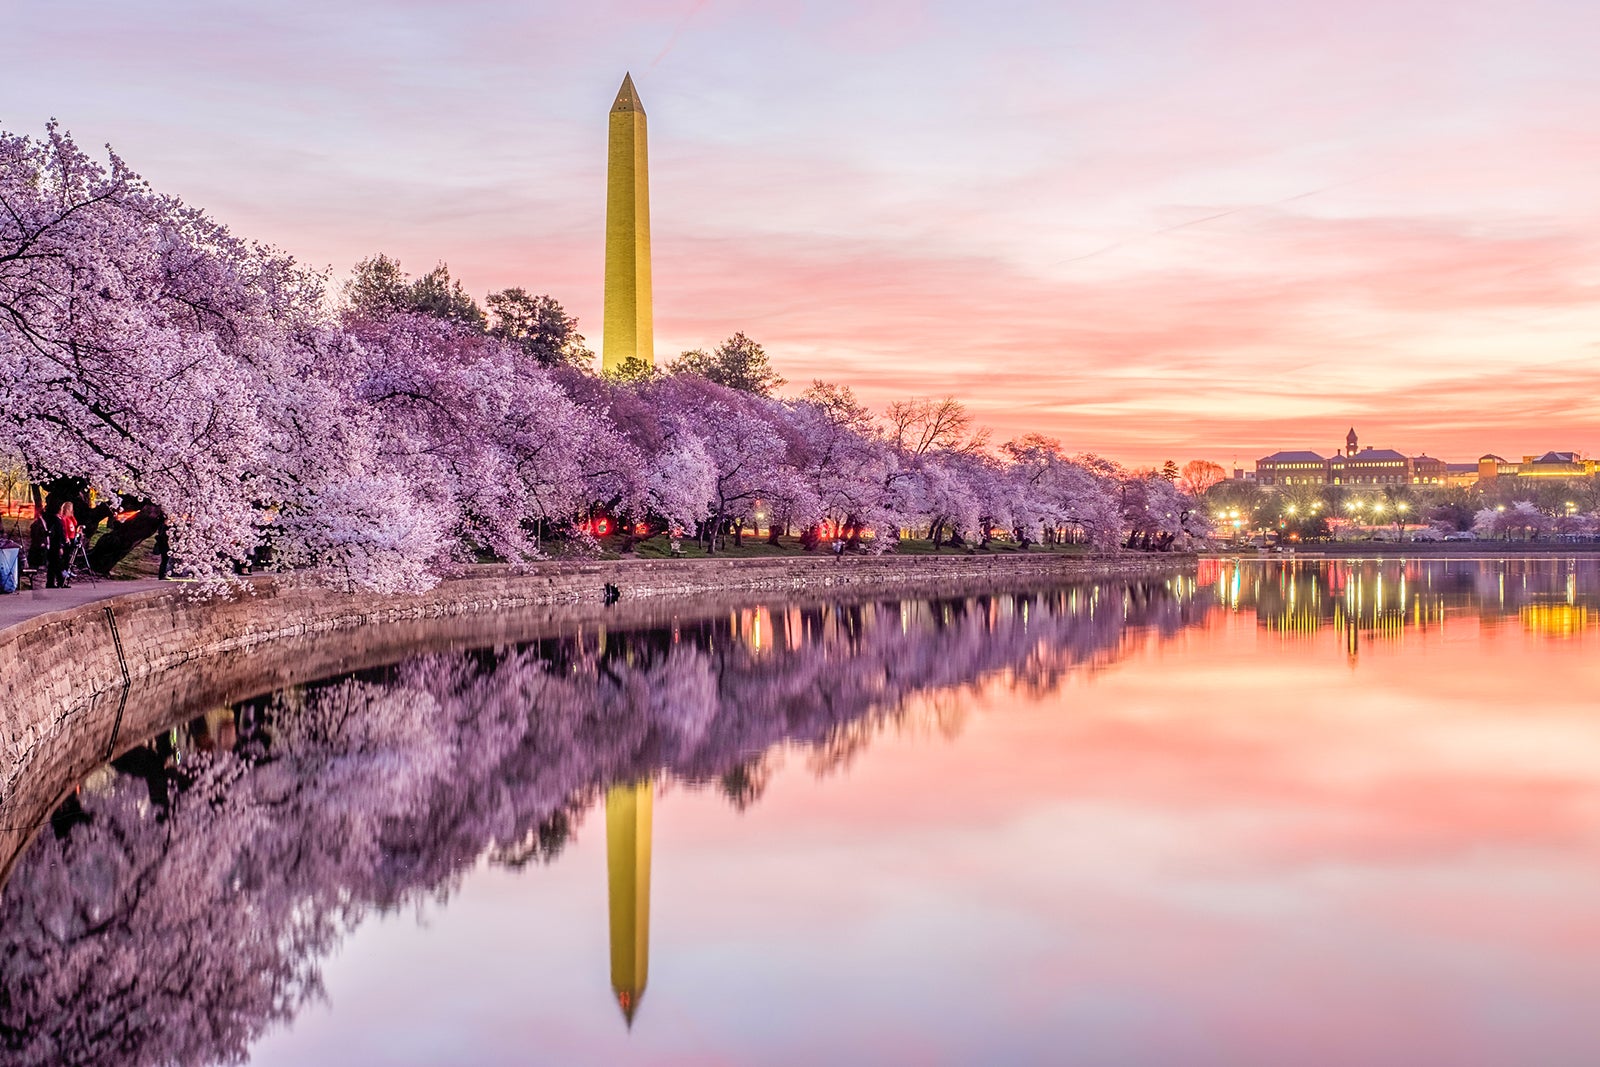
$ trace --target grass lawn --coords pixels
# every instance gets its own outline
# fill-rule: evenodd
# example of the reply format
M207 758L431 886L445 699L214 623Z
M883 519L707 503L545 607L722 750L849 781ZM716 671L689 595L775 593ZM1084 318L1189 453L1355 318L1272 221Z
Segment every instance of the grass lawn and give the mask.
M741 558L804 555L805 551L797 538L780 538L779 546L770 545L764 536L747 535L742 546L736 546L731 537L727 539L726 546L717 551L716 558ZM634 542L634 556L643 559L656 559L671 558L670 538L665 534ZM681 558L706 558L707 554L702 545L691 537L679 538L682 552ZM606 558L619 558L621 538L607 537L600 539ZM820 547L812 555L822 555L826 552Z
M734 546L731 536L713 558L792 557L829 558L833 553L825 541L809 553L803 548L798 537L782 537L778 546L770 545L765 537L746 535L743 546ZM1014 555L1023 551L1014 542L994 540L985 548L941 546L936 554L929 539L908 539L900 541L890 554L908 556ZM113 568L111 577L115 579L156 578L159 560L153 551L154 537L143 542ZM641 559L671 559L670 538L664 534L634 542L633 557ZM1090 549L1085 545L1051 545L1033 544L1026 550L1028 554L1085 555ZM599 537L602 559L621 559L622 538L618 536ZM683 559L708 558L704 548L691 537L680 538ZM588 557L567 556L561 543L549 542L546 546L555 559L583 559ZM497 562L491 555L484 553L477 558L480 563Z
M1088 554L1089 546L1077 544L1058 545L1032 544L1025 549L1013 541L994 540L983 548L953 547L947 544L943 545L935 552L929 539L902 539L895 553L901 555L1012 555L1021 553L1038 554L1081 555Z
M783 537L775 548L764 537L746 536L742 546L735 546L729 537L726 547L718 550L715 558L736 558L810 555L820 557L831 556L831 550L825 542L808 554L796 537ZM972 549L942 545L936 553L928 539L902 539L890 553L900 555L1011 555L1024 551L1011 541L993 541L986 548ZM671 558L670 539L665 535L658 535L634 543L634 556L643 559ZM1030 554L1084 555L1090 549L1085 545L1044 545L1034 544L1025 550ZM680 538L683 558L707 558L703 547L692 538ZM620 558L621 537L600 538L604 558Z

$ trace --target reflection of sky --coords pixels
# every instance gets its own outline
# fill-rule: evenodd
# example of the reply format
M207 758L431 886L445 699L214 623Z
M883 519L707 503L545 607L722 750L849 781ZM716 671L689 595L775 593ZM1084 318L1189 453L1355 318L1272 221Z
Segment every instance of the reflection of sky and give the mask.
M256 1048L258 1063L424 1062L1068 1062L1091 1064L1591 1064L1600 1056L1591 1003L1600 982L1600 731L1591 700L1600 676L1592 635L1556 642L1519 629L1481 629L1473 617L1370 648L1353 666L1337 632L1288 642L1247 615L1217 611L1211 622L1035 700L995 682L969 697L954 740L927 729L879 739L843 772L818 781L793 752L758 803L740 816L718 794L672 786L656 805L651 981L631 1035L624 1028L608 987L603 819L593 812L552 867L476 871L448 905L365 924L325 968L330 1008L310 1008Z
M50 46L13 48L0 89L0 120L29 133L56 115L89 146L110 141L160 188L189 197L244 233L340 271L381 249L419 270L445 259L477 294L514 284L556 294L599 339L604 117L624 70L632 70L650 116L657 334L664 355L749 330L796 384L820 377L857 385L874 405L907 393L963 396L1006 437L1037 429L1130 461L1253 458L1280 447L1336 448L1353 420L1371 443L1456 459L1595 448L1596 222L1597 6L1584 0L1347 2L1126 0L1113 4L915 2L743 4L706 0L382 2L219 4L187 0L78 0L8 0L7 37Z

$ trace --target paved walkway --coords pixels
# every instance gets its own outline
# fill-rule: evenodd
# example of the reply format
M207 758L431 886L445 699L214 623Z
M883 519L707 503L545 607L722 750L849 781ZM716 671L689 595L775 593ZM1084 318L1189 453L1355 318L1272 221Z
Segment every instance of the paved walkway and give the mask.
M174 583L148 579L118 580L102 579L92 584L87 579L79 578L69 588L28 590L24 588L13 594L0 596L0 629L10 627L47 612L62 610L117 596L170 586Z

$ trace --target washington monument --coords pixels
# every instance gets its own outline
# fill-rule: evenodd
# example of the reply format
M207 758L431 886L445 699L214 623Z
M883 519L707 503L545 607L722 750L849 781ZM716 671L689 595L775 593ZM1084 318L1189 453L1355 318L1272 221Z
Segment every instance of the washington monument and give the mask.
M611 372L621 368L632 358L650 367L654 362L646 116L630 77L626 74L609 115L608 169L602 371Z

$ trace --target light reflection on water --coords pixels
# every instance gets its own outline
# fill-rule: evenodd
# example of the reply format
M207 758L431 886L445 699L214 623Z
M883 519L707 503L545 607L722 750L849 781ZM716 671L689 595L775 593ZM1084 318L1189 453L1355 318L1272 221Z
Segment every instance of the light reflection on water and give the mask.
M214 1062L247 1052L263 1063L595 1062L1594 1063L1600 1047L1587 1022L1600 974L1600 724L1594 720L1600 574L1592 561L1203 562L1193 578L1084 586L1019 597L744 611L646 634L588 632L523 648L432 656L223 709L179 727L92 777L18 867L0 910L0 1036L19 1062Z

